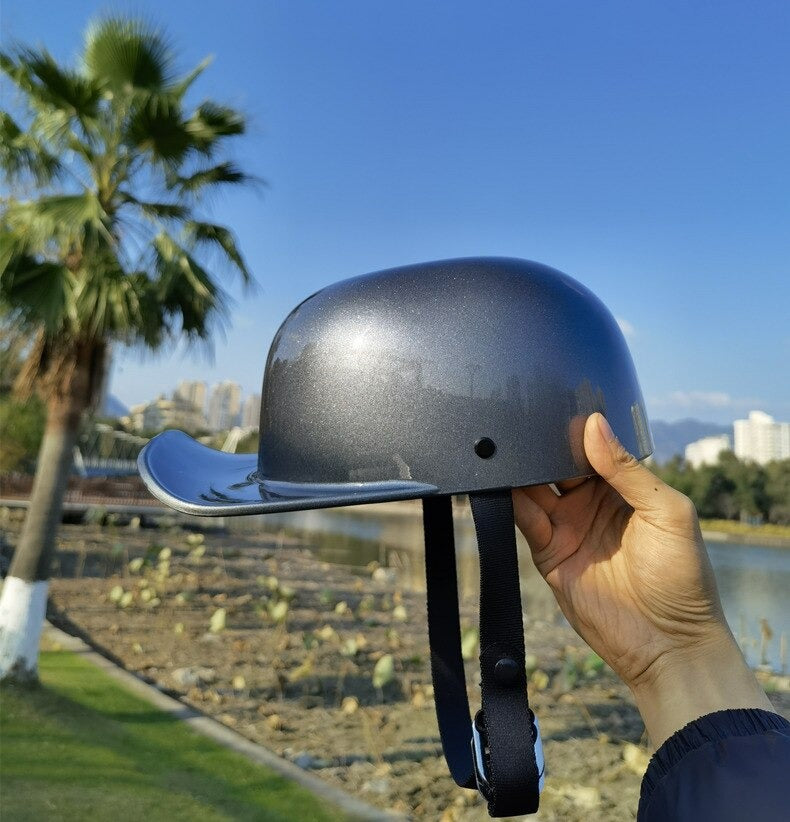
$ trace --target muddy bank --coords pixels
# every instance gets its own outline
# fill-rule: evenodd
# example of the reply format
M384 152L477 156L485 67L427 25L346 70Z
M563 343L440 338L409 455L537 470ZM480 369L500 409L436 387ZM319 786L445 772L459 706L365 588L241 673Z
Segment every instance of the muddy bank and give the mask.
M269 748L375 805L402 811L416 819L481 820L488 818L481 799L454 786L442 758L433 707L423 596L407 589L397 570L372 566L363 573L317 561L306 545L283 534L270 538L192 534L176 528L165 532L78 526L63 527L52 590L52 618L166 690ZM530 660L532 702L540 717L549 771L539 820L634 819L641 774L647 760L642 724L626 690L561 620L542 605L537 614L528 612L525 627ZM476 604L470 596L461 604L468 648L467 680L477 683L474 640ZM788 714L789 700L780 694L776 704ZM6 523L6 538L13 543L16 528ZM469 687L473 705L479 700L475 687Z

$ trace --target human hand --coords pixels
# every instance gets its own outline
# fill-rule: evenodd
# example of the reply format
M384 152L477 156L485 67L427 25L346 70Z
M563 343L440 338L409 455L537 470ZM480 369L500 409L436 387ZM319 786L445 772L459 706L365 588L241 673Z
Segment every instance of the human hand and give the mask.
M662 482L623 448L600 413L588 418L583 435L587 459L600 476L564 485L559 497L547 485L515 489L513 495L516 522L529 543L536 567L550 585L565 616L580 636L609 664L633 692L653 742L657 745L686 723L706 713L730 707L772 707L746 664L726 624L693 504L687 497Z

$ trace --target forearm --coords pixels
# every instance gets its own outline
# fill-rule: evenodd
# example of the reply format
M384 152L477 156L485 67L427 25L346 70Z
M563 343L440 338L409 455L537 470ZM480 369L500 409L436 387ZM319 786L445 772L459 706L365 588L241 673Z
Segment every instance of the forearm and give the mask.
M657 748L673 734L688 723L704 715L730 708L760 708L771 711L773 707L750 669L729 630L724 628L707 643L673 651L656 660L650 671L638 682L629 684L653 745Z

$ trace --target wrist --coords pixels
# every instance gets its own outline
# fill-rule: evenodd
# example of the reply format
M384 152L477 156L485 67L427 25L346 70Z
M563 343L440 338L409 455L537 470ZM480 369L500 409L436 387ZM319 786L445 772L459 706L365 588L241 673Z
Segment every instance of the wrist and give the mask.
M696 643L672 649L659 656L638 681L628 683L653 745L657 748L678 730L690 722L712 712L734 708L754 708L773 709L762 688L748 666L728 627L722 626L708 637Z

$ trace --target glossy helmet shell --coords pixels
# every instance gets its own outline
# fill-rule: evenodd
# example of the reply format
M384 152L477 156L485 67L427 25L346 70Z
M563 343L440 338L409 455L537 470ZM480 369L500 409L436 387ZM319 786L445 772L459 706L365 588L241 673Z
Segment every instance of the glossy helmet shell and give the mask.
M615 318L592 292L572 278L539 263L507 258L464 258L390 269L338 282L308 297L288 315L273 339L264 371L258 463L232 491L227 487L229 464L218 470L220 485L201 497L197 485L189 491L197 505L220 506L233 514L233 498L248 512L458 493L559 481L593 473L583 451L583 423L592 412L602 412L625 447L639 459L651 454L652 446L643 400L627 345ZM172 504L175 496L153 477L156 467L149 461L142 472L159 496ZM201 457L199 473L212 471Z

